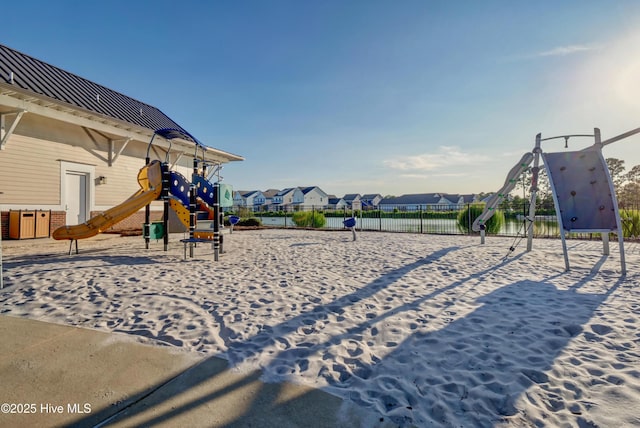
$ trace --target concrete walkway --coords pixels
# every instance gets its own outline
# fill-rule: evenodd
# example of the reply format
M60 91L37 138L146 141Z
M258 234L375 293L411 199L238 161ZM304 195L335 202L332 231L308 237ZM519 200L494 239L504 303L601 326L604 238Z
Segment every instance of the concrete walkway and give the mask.
M228 370L226 361L218 358L205 358L201 355L177 351L171 348L141 344L125 334L114 334L0 315L0 427L114 426L213 427L318 427L359 426L363 421L353 415L347 420L337 418L341 412L342 400L324 392L293 384L265 384L259 380L260 372L239 373Z

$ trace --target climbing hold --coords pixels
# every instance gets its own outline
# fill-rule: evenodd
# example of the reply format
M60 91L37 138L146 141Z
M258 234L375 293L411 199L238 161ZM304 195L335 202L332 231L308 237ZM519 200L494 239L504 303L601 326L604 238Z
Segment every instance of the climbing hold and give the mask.
M576 195L576 191L574 190L573 190L570 192L572 196L575 196Z
M604 205L600 205L599 208L599 210L604 210L605 208L605 206Z
M573 216L575 217L571 217L570 221L573 222L577 221L577 217Z
M567 169L565 168L567 167L563 166L561 168L560 166L560 171L563 171Z

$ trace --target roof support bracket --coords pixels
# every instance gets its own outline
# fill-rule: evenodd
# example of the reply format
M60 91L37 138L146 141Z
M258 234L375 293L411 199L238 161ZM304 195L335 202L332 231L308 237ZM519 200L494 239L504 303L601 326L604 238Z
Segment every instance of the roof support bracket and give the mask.
M130 136L129 138L121 139L113 140L115 139L109 139L108 162L108 166L111 167L122 153L132 139ZM122 143L122 144L116 154L116 143Z
M171 169L175 168L175 167L180 159L184 156L185 153L182 151L175 151L174 150L173 155L175 155L175 160L171 161L172 160L169 160ZM169 155L169 158L171 158L171 155Z
M14 111L0 113L0 150L4 150L6 143L13 133L15 129L20 121L26 110L16 110ZM12 115L16 115L16 117L11 125L7 131L6 126L6 117Z

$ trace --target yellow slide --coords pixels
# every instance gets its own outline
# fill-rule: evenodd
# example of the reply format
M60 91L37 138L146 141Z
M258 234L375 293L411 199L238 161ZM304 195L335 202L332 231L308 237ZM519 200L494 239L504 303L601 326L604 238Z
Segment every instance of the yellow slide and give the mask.
M74 240L88 238L94 236L138 211L145 206L159 197L162 190L162 178L161 165L159 161L153 161L139 171L137 179L141 189L139 190L124 202L94 217L82 224L70 226L64 226L57 229L53 232L52 237L57 240Z
M170 206L173 210L180 221L188 230L190 226L190 213L188 209L182 205L179 201L171 199L170 202ZM194 237L200 239L213 240L213 230L196 230L194 233Z

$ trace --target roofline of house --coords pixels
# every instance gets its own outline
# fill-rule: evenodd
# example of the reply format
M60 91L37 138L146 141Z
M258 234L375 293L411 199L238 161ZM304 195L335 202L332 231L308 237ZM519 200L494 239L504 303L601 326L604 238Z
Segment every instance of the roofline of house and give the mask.
M111 134L118 139L128 139L148 143L155 131L135 124L98 113L58 100L48 97L4 83L0 81L0 104L16 110L92 129L96 131ZM208 161L227 162L245 160L241 156L206 146L205 157ZM195 154L196 143L180 138L175 138L170 143L162 137L159 143L154 143L166 150L170 148L177 149L176 144L187 150L182 153L189 155Z

